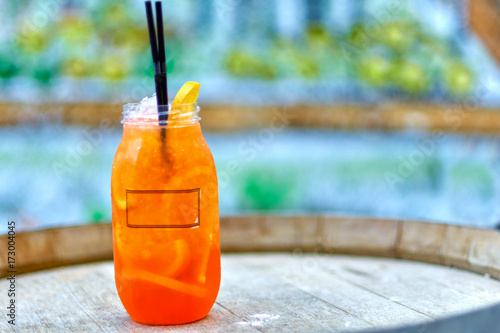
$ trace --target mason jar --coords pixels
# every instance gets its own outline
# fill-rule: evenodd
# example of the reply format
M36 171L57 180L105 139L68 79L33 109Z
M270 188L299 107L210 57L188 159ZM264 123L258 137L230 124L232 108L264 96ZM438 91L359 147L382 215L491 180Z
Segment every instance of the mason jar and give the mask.
M220 283L220 255L218 189L215 165L211 152L203 136L198 115L200 109L197 104L177 105L174 111L167 106L150 106L145 108L138 103L124 105L123 135L114 158L111 183L113 239L115 278L118 294L126 310L133 320L139 323L153 325L183 324L201 319L208 314L216 299Z

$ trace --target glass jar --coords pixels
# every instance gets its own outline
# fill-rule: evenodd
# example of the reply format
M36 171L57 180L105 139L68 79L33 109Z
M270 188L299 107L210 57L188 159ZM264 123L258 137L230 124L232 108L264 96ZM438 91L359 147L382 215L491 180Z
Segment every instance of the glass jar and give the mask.
M211 152L202 134L198 113L200 109L197 104L187 104L170 111L167 106L160 107L160 124L155 105L140 114L140 104L126 104L124 108L123 135L113 162L111 183L114 262L116 286L122 303L133 320L140 323L152 325L180 324L195 321L206 316L214 304L220 286L220 256L218 190L215 166Z

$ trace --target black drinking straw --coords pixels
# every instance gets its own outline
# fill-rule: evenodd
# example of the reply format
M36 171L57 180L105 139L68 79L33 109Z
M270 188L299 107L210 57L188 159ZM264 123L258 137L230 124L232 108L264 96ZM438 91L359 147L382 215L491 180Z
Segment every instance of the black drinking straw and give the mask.
M157 18L158 41L157 41L151 1L146 1L145 3L148 26L151 48L153 63L154 67L155 85L159 118L159 124L164 124L168 119L168 114L163 113L169 109L165 110L159 106L168 106L168 98L166 80L166 68L165 53L163 29L162 8L161 2L156 2Z
M151 48L153 63L155 67L154 69L156 75L157 70L158 58L158 51L157 47L156 34L152 8L151 1L146 1L145 3L147 20L148 26L149 35Z
M159 58L158 60L160 64L160 72L162 76L162 88L164 88L164 104L168 104L168 97L167 76L167 72L165 51L164 34L163 18L162 11L162 1L155 1L156 11L156 17L158 32L158 44Z

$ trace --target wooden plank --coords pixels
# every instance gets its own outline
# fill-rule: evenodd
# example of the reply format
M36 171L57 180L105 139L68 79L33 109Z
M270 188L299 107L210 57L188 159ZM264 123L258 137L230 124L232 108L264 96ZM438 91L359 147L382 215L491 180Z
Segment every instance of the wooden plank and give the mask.
M416 277L425 280L431 280L433 284L441 285L453 292L462 293L481 299L487 304L494 304L499 302L500 294L500 285L498 281L483 275L481 279L471 279L471 273L451 267L443 267L442 269L428 270L416 270L414 273Z
M317 217L311 216L265 216L260 218L259 233L257 240L258 246L265 251L291 251L298 249L305 251L312 251L320 246L319 227L319 222Z
M316 252L393 257L398 257L452 266L484 274L500 279L500 233L493 230L419 222L327 216L264 216L253 216L221 217L221 249L226 252L271 251L281 251ZM108 259L112 259L112 235L111 224L98 224L23 232L16 234L17 267L18 273L23 273L48 268ZM7 264L6 257L0 257L0 276L7 276ZM7 235L0 235L0 247L7 248Z
M17 326L21 331L42 332L56 332L64 328L77 332L94 331L103 332L88 315L78 311L78 307L67 291L67 285L61 282L59 276L60 272L45 272L34 276L27 275L18 277L17 281L18 297L16 301L18 304L18 321Z
M472 268L467 260L472 237L472 233L473 229L461 226L454 226L448 225L444 233L439 252L439 255L444 265L451 266L467 270Z
M367 255L391 257L395 257L395 243L397 238L398 226L398 221L391 220L353 218L344 218L323 216L319 219L323 225L323 244L327 253L334 253Z
M95 261L112 259L112 233L111 224L108 223L104 224L98 224L40 230L25 232L20 232L16 234L16 268L19 273L31 272L36 270ZM0 260L0 276L7 276L8 269L6 260L2 257ZM2 249L6 249L8 240L7 235L0 235L0 245Z
M334 266L324 264L319 260L317 269L323 269L333 274L347 282L353 284L373 293L398 303L423 314L435 318L440 318L454 314L459 314L486 305L482 299L451 288L447 288L428 279L423 280L416 277L411 273L420 270L429 270L440 269L440 267L422 263L404 261L394 265L392 260L380 258L376 258L356 260L352 258L337 258ZM479 277L471 273L471 280ZM500 295L497 295L497 302L500 302ZM482 281L480 276L478 281Z
M55 230L50 230L33 232L19 233L16 236L16 264L18 271L22 273L24 271L24 267L32 267L35 269L38 267L45 268L45 265L50 266L56 265L57 261L56 256L56 244L54 234Z
M454 294L458 296L465 295L475 300L479 304L487 305L491 304L500 303L500 283L496 280L492 279L487 276L477 274L461 270L454 268L431 265L420 263L414 263L405 261L401 261L394 265L389 265L385 266L384 274L391 274L395 275L400 274L402 270L407 275L411 275L411 279L404 280L410 283L412 279L435 285L436 289L441 287L444 293Z
M294 252L298 249L308 252L317 251L323 246L322 242L323 240L324 226L321 222L320 217L314 216L300 216L296 218L294 226L295 232Z
M6 316L6 311L8 310L0 309L0 332L6 332L4 333L10 332L14 332L19 331L16 327L8 323L9 322L7 321L12 319ZM16 319L16 324L17 322L17 317Z
M265 251L291 251L298 249L305 251L312 251L320 247L322 239L320 235L318 217L312 216L244 216L221 218L221 246L223 251L232 252Z
M472 237L467 260L473 270L477 272L483 272L492 276L500 280L500 232L493 230L494 231L486 230L475 230Z
M411 309L354 285L348 283L330 273L318 268L316 261L326 261L330 258L323 255L311 256L294 256L291 261L289 256L282 256L274 255L265 257L259 260L259 265L266 268L269 273L296 286L300 289L313 295L349 313L362 318L375 327L386 327L404 325L429 321L431 318ZM238 258L243 262L255 259L252 257Z
M335 329L350 330L357 330L372 327L358 316L348 313L341 309L297 288L293 285L280 280L269 274L260 264L260 260L264 259L266 255L253 255L250 260L241 261L246 255L227 255L223 257L222 266L223 271L221 288L217 302L253 325L266 332L277 332L281 331L298 332Z
M217 131L230 131L254 128L268 127L278 121L286 126L328 128L357 129L398 130L411 128L432 131L496 134L500 131L500 112L490 109L466 106L461 104L453 105L447 105L420 103L389 103L364 106L350 105L323 106L315 105L300 105L283 108L273 107L258 107L219 105L202 105L203 129ZM58 123L99 127L103 121L114 126L120 126L122 104L76 103L33 105L0 103L0 126L10 126L20 124ZM458 122L450 121L450 111L467 120ZM474 116L468 116L474 111ZM282 116L277 118L279 112Z
M293 261L287 261L287 257L276 254L264 257L260 264L267 265L268 269L278 272L283 278L291 280L297 283L301 283L304 288L333 297L340 296L336 303L342 305L348 297L348 289L355 290L360 287L356 285L349 287L349 282L336 278L340 274L337 270L374 279L383 283L390 283L394 281L405 281L401 286L401 290L414 290L421 293L429 293L428 288L420 289L413 282L429 284L430 288L441 289L443 293L461 296L470 296L478 306L500 303L500 283L495 280L457 269L398 260L377 259L373 258L336 256L333 260L331 256L319 255L297 255L293 257ZM361 291L351 293L356 296L352 311L366 303L360 301ZM341 283L343 288L324 289L330 279L331 283ZM380 301L376 296L381 296L375 293L371 293L372 301ZM389 305L379 304L383 308L388 309ZM397 293L397 284L391 292ZM371 281L362 287L371 286ZM421 320L426 317L417 316L416 318ZM362 289L364 291L370 293L370 290ZM409 303L414 302L410 298ZM377 308L371 310L376 312ZM438 303L438 299L433 300Z
M18 328L22 330L29 330L33 332L61 331L82 332L162 332L166 331L187 332L259 332L251 326L236 324L242 320L227 310L216 304L207 318L187 326L163 327L157 327L141 325L132 321L121 304L114 283L114 275L112 263L99 263L50 271L22 276L19 289L21 295L19 301L22 307L19 317ZM58 307L52 311L52 306Z
M393 332L419 332L409 326L416 323L428 333L445 332L428 328L435 322L428 317L444 318L459 312L462 325L478 318L491 321L496 308L488 308L483 315L471 314L471 320L465 313L500 301L500 282L469 273L434 265L400 260L347 256L335 256L320 254L261 254L225 254L222 259L222 284L217 302L207 318L192 324L167 327L156 327L137 324L130 319L123 308L116 292L112 262L97 263L63 268L18 276L19 306L17 329L21 331L37 332L58 331L85 332L252 332L357 331L371 328L388 330L399 325L406 325L402 328ZM1 280L0 289L5 290L6 280ZM448 327L456 327L457 323L453 322ZM491 295L487 296L486 289L491 290Z
M401 234L396 245L397 251L397 257L407 259L432 263L440 264L442 260L440 257L440 249L442 240L446 225L440 224L421 222L413 222L401 221L400 229Z
M493 230L454 226L446 226L446 230L440 248L440 256L443 260L443 264L473 271L482 274L488 274L497 279L500 279L500 232Z
M56 254L58 261L65 265L84 262L111 259L112 249L112 229L104 225L99 225L95 228L89 228L86 226L75 227L74 229L64 228L59 228L55 230L55 242L57 246Z
M258 216L238 216L236 217L229 217L220 221L221 233L221 250L232 252L237 252L254 251L257 249L257 245L259 234L259 227L258 225L260 220Z

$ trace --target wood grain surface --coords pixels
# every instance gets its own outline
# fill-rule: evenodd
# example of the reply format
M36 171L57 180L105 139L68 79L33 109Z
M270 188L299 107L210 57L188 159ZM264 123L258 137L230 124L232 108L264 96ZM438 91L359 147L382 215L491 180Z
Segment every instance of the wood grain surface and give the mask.
M498 231L424 222L331 216L258 216L225 217L221 219L221 247L224 253L222 287L216 304L207 318L192 325L163 328L142 326L131 321L121 305L114 286L112 261L67 267L17 276L18 300L18 325L14 331L26 332L77 332L155 332L159 331L200 332L316 332L375 330L398 333L495 332L500 332L500 282L496 280L500 278L500 235ZM16 268L20 274L50 268L112 259L112 232L110 223L22 232L16 235ZM7 271L6 258L0 256L0 266L3 277ZM0 332L13 331L13 327L0 320ZM4 234L0 239L0 247L7 248L7 238ZM8 280L1 280L0 289L5 289ZM346 254L371 257L342 256ZM3 306L0 313L5 317Z
M429 327L443 318L458 315L462 318L464 314L500 302L500 282L483 276L447 267L401 260L320 254L297 253L224 254L222 260L222 282L217 302L207 318L192 324L169 327L154 327L137 324L130 319L120 302L114 283L113 262L102 262L56 269L27 274L18 277L19 305L17 331L22 332L262 332L355 332L368 329L387 329L399 327ZM7 282L1 280L0 289L4 290ZM2 332L6 332L4 323L0 321Z
M334 254L349 254L406 259L456 267L500 279L500 231L425 222L332 216L235 216L221 218L221 250L227 252L250 252L295 251ZM19 273L29 272L54 267L112 259L112 232L110 224L89 225L41 230L19 233L16 238L17 257L16 266ZM7 256L0 256L0 276L7 276ZM6 235L1 235L0 240L0 249L6 249L8 240Z

